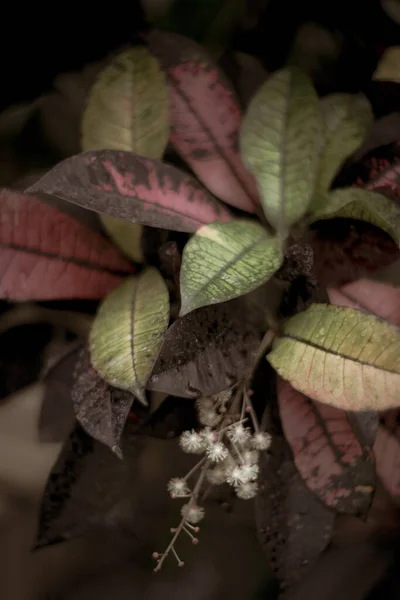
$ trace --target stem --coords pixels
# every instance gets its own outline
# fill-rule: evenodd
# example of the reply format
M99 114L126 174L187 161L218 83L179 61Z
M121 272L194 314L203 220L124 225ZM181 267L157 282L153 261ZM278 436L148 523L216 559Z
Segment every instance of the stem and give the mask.
M188 479L195 473L201 465L205 463L206 457L203 457L186 475L183 479L186 481Z

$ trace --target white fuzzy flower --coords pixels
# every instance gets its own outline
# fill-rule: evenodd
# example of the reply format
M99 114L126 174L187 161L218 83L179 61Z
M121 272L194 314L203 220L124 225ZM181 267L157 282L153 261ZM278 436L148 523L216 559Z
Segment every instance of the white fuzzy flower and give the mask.
M201 397L197 399L195 403L198 410L206 410L214 408L215 403L213 399L209 397Z
M257 479L257 477L259 473L259 467L257 463L250 464L246 463L241 466L242 472L242 481L244 482L248 482Z
M246 449L246 450L241 451L241 456L243 460L243 462L247 464L251 464L258 463L259 457L259 453L258 451L250 450Z
M228 450L225 445L221 442L216 442L207 446L206 452L207 456L211 461L216 462L220 462L224 460L228 455Z
M226 478L226 480L230 485L237 486L243 483L244 482L243 477L243 469L244 468L239 465L237 465L230 470Z
M212 399L208 398L201 398L196 401L196 403L199 419L202 425L212 427L218 424L221 418L221 416L216 413L215 407L215 403Z
M217 432L208 427L205 428L200 431L200 435L203 441L204 446L205 444L205 449L209 446L207 445L214 444L217 440L218 436Z
M170 494L172 498L177 498L187 496L190 492L189 488L184 478L172 478L167 485L167 489Z
M203 441L201 435L192 429L191 431L187 430L182 433L180 437L180 446L185 452L198 454L204 451Z
M234 425L231 429L228 430L227 434L230 440L234 443L239 444L243 444L247 441L250 436L250 432L248 428L244 428L242 423Z
M206 475L207 478L210 483L214 485L220 485L226 482L226 470L223 465L223 463L219 463L218 465L211 469L207 470Z
M190 523L195 524L201 521L204 517L204 512L205 514L204 508L194 504L190 505L191 504L185 504L181 510L181 515Z
M252 482L247 482L237 486L235 490L238 497L242 499L250 499L256 496L257 495L258 487L256 483Z
M251 442L252 447L256 450L265 450L269 449L270 446L272 441L272 437L269 433L265 432L258 432L253 435Z

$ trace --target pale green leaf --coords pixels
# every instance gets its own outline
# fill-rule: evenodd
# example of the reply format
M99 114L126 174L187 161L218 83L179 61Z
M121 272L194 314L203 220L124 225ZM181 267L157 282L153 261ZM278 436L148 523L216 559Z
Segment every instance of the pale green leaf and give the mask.
M109 383L118 388L130 391L145 402L144 389L159 352L169 321L169 296L165 282L157 270L151 267L138 276L128 278L102 302L93 324L90 336L90 352L93 368Z
M369 102L365 96L361 94L354 95L346 94L331 94L320 101L321 114L324 125L324 137L317 181L317 191L324 193L328 190L335 176L346 159L357 150L365 138L372 124L373 118L372 110Z
M99 214L100 218L105 229L112 240L123 252L128 257L132 260L138 263L144 262L144 258L142 248L142 243L143 225L112 217L107 215Z
M318 99L310 80L299 70L294 67L284 69L271 76L259 89L252 100L242 125L241 138L241 150L243 159L251 173L255 176L260 192L262 205L267 218L278 231L283 232L303 216L311 199L316 179L321 141L322 127Z
M219 303L246 294L266 282L280 266L283 260L280 240L269 235L262 226L255 222L239 220L228 223L215 222L199 229L187 244L184 250L180 277L182 306L180 315L182 316L199 307Z
M393 200L381 194L360 188L351 187L347 188L337 189L333 191L317 204L317 202L313 203L314 211L309 222L314 222L318 220L324 220L338 217L343 218L351 218L365 221L379 227L388 233L399 245L400 241L400 206Z
M308 397L347 410L383 410L400 405L400 329L373 315L349 308L319 304L312 304L305 312L297 314L285 323L282 337L278 339L267 359L280 375Z
M99 75L90 92L82 123L82 151L109 149L130 151L154 159L161 159L169 137L169 93L164 75L155 59L145 47L136 47L127 50L115 57L112 61Z

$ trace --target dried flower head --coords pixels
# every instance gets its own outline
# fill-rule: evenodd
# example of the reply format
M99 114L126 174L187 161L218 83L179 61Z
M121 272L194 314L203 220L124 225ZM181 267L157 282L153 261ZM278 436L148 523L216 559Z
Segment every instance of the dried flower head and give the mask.
M259 457L259 453L258 451L245 449L241 452L241 456L243 460L243 462L247 464L251 464L258 463Z
M237 496L242 499L249 499L253 498L257 495L258 487L256 483L254 482L247 482L237 486L235 489Z
M200 434L204 444L203 448L205 449L209 446L207 445L213 444L217 442L218 436L217 432L208 427L207 427L202 430L201 430Z
M206 451L207 457L212 461L217 463L223 461L228 455L228 450L225 445L221 442L217 442L208 445Z
M251 434L249 428L244 428L242 423L238 423L228 430L227 435L231 441L237 444L244 444L249 438Z
M256 450L265 450L269 449L270 446L272 441L272 437L269 433L265 432L256 432L253 436L251 441L252 447Z
M204 452L203 440L199 433L193 430L187 430L182 433L180 437L180 446L185 452L198 454Z
M196 401L196 405L199 419L201 424L210 427L214 427L219 423L221 419L221 415L218 415L215 408L215 401L210 398L201 398Z
M246 482L255 480L258 476L259 472L259 467L257 463L249 464L250 463L246 463L241 466L242 472L242 480L245 484Z
M211 484L216 485L220 485L225 483L227 476L226 469L223 463L219 463L213 468L207 470L206 475L207 479Z
M191 492L187 484L185 479L181 478L172 478L167 485L167 489L173 499L174 498L185 497Z
M190 523L195 524L201 521L204 517L204 512L205 514L204 508L199 506L195 504L190 505L190 503L183 505L181 511L181 515Z
M226 477L226 481L231 485L236 487L244 482L243 477L243 469L240 465L236 465L233 469L230 470Z

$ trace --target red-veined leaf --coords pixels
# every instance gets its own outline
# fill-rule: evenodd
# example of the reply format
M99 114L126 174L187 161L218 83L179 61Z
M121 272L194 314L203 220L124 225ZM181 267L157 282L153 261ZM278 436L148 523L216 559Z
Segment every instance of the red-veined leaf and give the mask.
M107 239L65 214L33 197L5 190L0 190L0 297L18 300L43 300L67 298L96 299L103 297L119 284L122 276L132 272L133 268L130 264Z
M103 214L155 227L180 231L193 232L203 225L215 221L229 221L231 216L228 210L208 193L196 180L178 169L159 161L144 158L129 152L114 150L101 150L82 153L62 161L31 187L28 192L49 194Z
M345 306L353 308L358 308L373 313L400 328L400 289L392 286L375 281L362 279L343 286L339 289L329 288L328 293L331 303L341 306Z
M345 411L313 401L280 378L278 384L278 394L280 414L285 435L293 451L295 463L307 486L322 499L324 503L338 511L351 514L365 514L370 507L374 490L375 470L372 453L366 441L358 438L359 432L354 430L350 419Z
M218 68L203 49L196 43L180 35L155 30L148 35L149 48L151 52L158 57L167 74L167 78L170 89L171 123L170 139L178 152L188 163L199 178L214 194L230 204L247 211L253 212L258 201L258 196L255 181L243 166L238 149L238 135L242 117L238 102L233 91Z
M396 502L400 505L400 438L398 434L398 427L391 430L381 423L378 430L374 446L377 473L381 480L384 486Z

